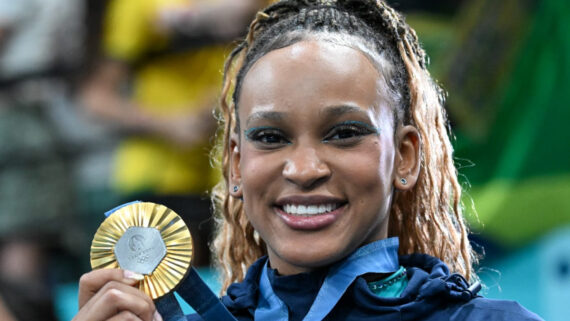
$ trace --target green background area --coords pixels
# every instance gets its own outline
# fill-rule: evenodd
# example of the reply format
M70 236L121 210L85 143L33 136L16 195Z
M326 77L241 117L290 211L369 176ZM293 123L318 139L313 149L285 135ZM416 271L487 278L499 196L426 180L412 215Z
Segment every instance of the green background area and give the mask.
M521 247L558 227L570 223L570 69L570 2L563 0L525 1L506 0L501 2L482 0L465 2L455 16L441 16L423 13L408 13L408 22L416 28L432 61L430 70L448 92L447 106L455 136L456 160L466 191L464 199L468 218L475 233L505 248Z

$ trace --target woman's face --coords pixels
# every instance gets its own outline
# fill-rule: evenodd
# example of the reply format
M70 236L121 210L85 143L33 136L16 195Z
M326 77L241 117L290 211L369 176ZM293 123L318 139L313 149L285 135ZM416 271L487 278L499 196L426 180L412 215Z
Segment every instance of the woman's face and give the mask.
M271 266L284 275L303 272L332 263L345 257L361 245L387 237L388 217L393 191L393 182L398 179L398 161L401 157L395 145L393 107L388 105L377 70L366 56L357 50L323 41L307 40L270 52L258 60L244 78L239 101L240 134L232 139L232 168L231 183L241 187L233 196L242 196L246 215L267 246Z

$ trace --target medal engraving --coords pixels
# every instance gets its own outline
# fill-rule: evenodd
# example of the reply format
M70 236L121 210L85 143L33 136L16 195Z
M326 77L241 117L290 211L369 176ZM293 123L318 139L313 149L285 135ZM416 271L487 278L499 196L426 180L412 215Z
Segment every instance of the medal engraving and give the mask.
M143 202L136 202L120 207L103 222L95 234L91 247L91 265L93 269L110 268L119 268L136 272L145 275L144 279L138 283L138 287L153 299L159 298L172 291L187 275L192 257L192 239L188 228L177 214L163 205Z
M119 266L123 269L133 271L142 274L151 274L162 260L166 254L166 248L158 230L154 228L136 227L130 227L117 242L114 250Z

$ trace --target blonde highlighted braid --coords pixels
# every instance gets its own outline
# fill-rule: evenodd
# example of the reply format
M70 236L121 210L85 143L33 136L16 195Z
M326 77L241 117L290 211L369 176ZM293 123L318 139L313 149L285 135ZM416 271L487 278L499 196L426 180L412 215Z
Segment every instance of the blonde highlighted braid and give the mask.
M224 292L230 283L242 280L248 267L261 256L266 254L265 244L257 235L245 215L241 200L230 197L228 184L230 172L230 135L240 132L237 110L242 80L249 69L257 60L270 51L308 38L319 33L344 35L360 39L363 45L386 60L391 67L387 80L388 91L394 104L394 117L397 126L412 125L418 129L421 139L421 167L418 180L413 189L404 192L396 191L391 209L388 235L400 237L400 254L423 253L437 257L446 262L452 271L463 274L468 280L474 277L472 266L477 260L467 239L468 231L462 214L461 191L453 161L452 148L447 129L447 118L443 107L444 97L442 90L432 79L426 68L426 56L413 29L407 25L402 16L382 1L353 0L337 1L284 0L276 3L259 12L250 26L248 35L229 56L224 69L224 82L219 112L221 142L213 159L221 166L224 180L215 187L213 194L213 199L218 221L218 229L214 247L224 276L223 287Z

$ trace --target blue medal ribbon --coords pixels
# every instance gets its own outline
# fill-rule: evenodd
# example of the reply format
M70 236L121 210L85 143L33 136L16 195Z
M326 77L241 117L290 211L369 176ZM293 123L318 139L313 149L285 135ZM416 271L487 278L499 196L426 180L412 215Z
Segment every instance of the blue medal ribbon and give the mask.
M218 298L204 282L194 268L191 267L188 276L182 282L176 290L180 297L186 301L204 321L236 321L235 317L231 314ZM169 293L155 302L155 304L164 321L184 321L186 318L181 309L173 293Z

